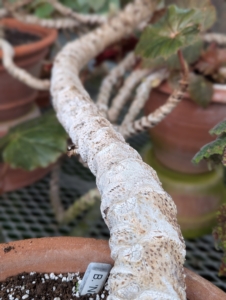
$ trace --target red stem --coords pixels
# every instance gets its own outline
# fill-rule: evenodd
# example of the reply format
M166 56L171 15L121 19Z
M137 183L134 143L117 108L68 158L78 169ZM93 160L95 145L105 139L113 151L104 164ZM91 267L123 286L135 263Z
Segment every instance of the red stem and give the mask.
M179 58L180 63L182 68L183 74L185 79L189 78L188 77L189 72L188 71L188 66L184 58L182 51L179 49L177 53Z

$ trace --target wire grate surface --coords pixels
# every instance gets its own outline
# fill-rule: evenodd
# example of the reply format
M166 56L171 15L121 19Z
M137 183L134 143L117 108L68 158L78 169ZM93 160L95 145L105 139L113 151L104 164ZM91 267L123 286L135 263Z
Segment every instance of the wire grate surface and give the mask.
M50 175L47 175L45 178L28 187L12 192L6 193L0 196L0 238L1 242L7 242L21 239L50 236L79 236L105 239L109 239L109 232L101 216L98 202L89 210L84 212L73 221L66 225L59 225L56 221L49 199L49 187ZM212 236L208 235L198 239L186 240L187 255L185 265L213 283L226 292L226 278L221 278L217 276L222 254L215 250ZM63 205L66 209L76 199L95 186L95 178L88 169L84 168L74 157L70 159L66 157L63 161L61 168L60 189L60 194ZM141 134L128 141L137 151L144 145L147 140L147 134Z

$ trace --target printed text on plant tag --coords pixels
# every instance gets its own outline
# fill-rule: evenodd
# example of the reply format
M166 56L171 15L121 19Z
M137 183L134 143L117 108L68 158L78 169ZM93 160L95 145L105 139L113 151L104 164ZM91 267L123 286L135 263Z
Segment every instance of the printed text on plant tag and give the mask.
M103 287L109 274L110 270L112 266L108 264L96 263L90 263L86 271L81 284L79 290L80 295L98 293Z

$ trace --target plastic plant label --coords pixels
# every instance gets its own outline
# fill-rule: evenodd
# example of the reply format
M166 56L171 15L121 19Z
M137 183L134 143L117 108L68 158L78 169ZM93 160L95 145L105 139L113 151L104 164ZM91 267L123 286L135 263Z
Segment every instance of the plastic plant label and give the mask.
M110 271L112 267L110 264L100 263L90 263L88 266L81 283L79 289L79 294L81 295L97 293L102 289L105 283Z

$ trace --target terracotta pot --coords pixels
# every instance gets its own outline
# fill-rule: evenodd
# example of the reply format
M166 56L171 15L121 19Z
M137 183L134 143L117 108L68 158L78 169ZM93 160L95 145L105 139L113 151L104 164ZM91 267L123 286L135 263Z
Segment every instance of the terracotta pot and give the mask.
M49 47L55 40L57 36L57 31L54 29L49 29L34 25L22 23L14 19L3 19L0 23L9 28L14 28L23 32L27 32L42 37L39 41L24 45L15 47L14 49L15 53L14 60L18 66L24 69L36 77L38 77L40 73L42 60L46 56ZM38 92L15 79L5 71L4 67L0 64L0 118L1 122L19 117L27 113L31 108L34 102ZM0 58L2 57L2 53L0 49Z
M45 168L39 168L32 171L28 171L21 169L15 169L11 168L6 164L0 162L0 193L12 191L29 185L40 179L47 174L51 170L53 165L51 165ZM20 123L27 121L36 117L40 116L40 112L37 106L34 104L30 112L23 116L14 120L0 123L0 138L7 134L8 130L12 127Z
M156 159L150 146L146 146L142 154L144 161L153 167L157 173L163 187L171 196L177 207L177 219L182 231L183 236L186 238L195 238L206 234L210 234L216 223L216 214L222 203L225 203L226 195L226 190L223 181L223 169L221 165L210 172L199 174L186 174L174 171L165 167Z
M206 162L202 162L198 165L193 165L191 161L195 154L199 151L201 147L215 139L217 137L209 135L209 130L226 117L226 105L221 103L212 103L205 109L195 104L187 95L178 105L162 122L152 129L150 131L151 140L153 143L153 148L156 158L165 166L176 171L186 173L202 173L208 171ZM168 97L171 91L167 83L165 82L158 88L153 90L145 107L145 113L146 115L153 111L158 107L164 104ZM214 91L213 100L219 102L226 98L226 91L215 89Z
M53 164L52 164L45 168L38 168L32 171L28 171L18 168L14 169L9 167L8 165L4 163L0 163L0 193L6 192L13 191L32 184L43 177L48 173L50 172L53 166Z
M114 263L110 257L110 250L107 241L81 238L67 237L55 237L53 238L29 239L27 240L12 242L4 244L0 244L0 259L1 263L0 274L0 281L4 281L7 277L15 275L22 272L33 272L31 271L46 273L55 272L53 273L76 272L84 272L90 262ZM211 283L189 270L185 269L186 276L187 294L188 300L211 300L215 299L220 300L226 300L226 294ZM12 247L8 253L4 251L5 248L9 249L9 247Z

